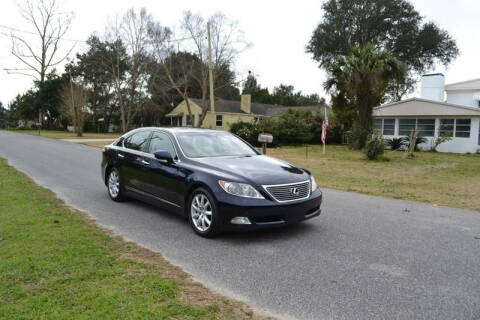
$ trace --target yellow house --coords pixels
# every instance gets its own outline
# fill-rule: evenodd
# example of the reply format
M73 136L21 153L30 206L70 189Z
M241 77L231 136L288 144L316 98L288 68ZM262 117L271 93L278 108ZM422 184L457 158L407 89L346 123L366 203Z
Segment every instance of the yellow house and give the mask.
M277 117L291 109L305 111L312 111L314 114L320 110L320 106L304 106L288 107L277 105L258 103L251 103L251 95L241 95L241 101L218 99L215 100L215 120L210 109L210 104L207 99L208 110L202 125L203 128L210 128L228 130L232 124L239 121L250 122L256 122L258 119L268 117ZM165 116L170 118L170 122L171 126L196 126L202 113L202 99L189 98L189 102L192 116L189 116L187 104L185 100L180 103L169 113Z

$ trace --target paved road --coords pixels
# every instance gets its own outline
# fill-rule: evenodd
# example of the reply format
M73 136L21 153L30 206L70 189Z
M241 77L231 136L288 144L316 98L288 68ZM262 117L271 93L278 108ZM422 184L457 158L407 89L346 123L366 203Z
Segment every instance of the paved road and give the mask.
M99 175L100 150L82 145L21 134L0 131L0 156L8 158L10 164L27 173L38 183L51 189L71 205L88 212L100 223L130 239L159 252L206 284L241 297L256 306L281 314L303 319L480 319L480 240L473 239L480 233L480 213L324 189L324 212L321 217L293 227L254 233L226 235L214 240L204 239L194 235L187 223L179 217L135 201L121 204L110 201Z

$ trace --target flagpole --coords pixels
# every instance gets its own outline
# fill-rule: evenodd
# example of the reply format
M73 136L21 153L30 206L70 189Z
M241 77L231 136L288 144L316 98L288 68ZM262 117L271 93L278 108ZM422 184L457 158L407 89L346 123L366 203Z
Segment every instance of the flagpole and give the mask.
M325 130L324 135L325 133L325 136L323 140L323 154L325 154L326 135L326 131L327 129L326 127L321 129L323 130L321 131ZM326 124L327 118L326 106L324 106L324 119L323 121L325 122L322 124L322 128L324 123L325 125Z

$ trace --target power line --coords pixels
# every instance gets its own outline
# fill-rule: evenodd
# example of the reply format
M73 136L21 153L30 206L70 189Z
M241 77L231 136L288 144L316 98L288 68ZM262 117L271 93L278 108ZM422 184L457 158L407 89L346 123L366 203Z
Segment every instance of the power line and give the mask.
M38 33L33 32L24 30L3 25L0 24L0 28L3 28L12 31L28 34L34 35L38 36ZM59 37L53 37L53 38L66 41L87 43L87 41L85 40L74 39ZM193 37L183 37L185 38L173 39L168 39L169 42L180 42L193 39ZM0 35L2 35L10 37L11 35L0 31Z
M38 33L33 32L19 29L11 27L4 25L0 25L0 28L8 29L8 30L22 33L34 35L38 35ZM66 41L79 42L86 42L85 40L81 40L65 38L61 37L53 37L53 38ZM0 32L0 34L8 36L11 36L7 34L5 34L7 33Z

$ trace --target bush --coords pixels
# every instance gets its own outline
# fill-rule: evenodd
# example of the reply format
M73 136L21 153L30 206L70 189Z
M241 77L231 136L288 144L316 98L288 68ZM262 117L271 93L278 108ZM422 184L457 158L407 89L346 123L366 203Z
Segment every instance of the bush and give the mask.
M385 139L386 144L390 147L391 150L396 150L406 148L408 144L408 139L405 137L402 137L398 138Z
M321 143L321 135L323 118L308 111L304 112L290 109L284 114L278 118L274 119L270 118L266 118L260 119L257 123L253 123L240 121L232 124L230 131L255 146L259 146L257 140L260 133L264 132L272 134L274 138L273 143L269 146L277 146L283 144L299 144L312 143L317 144ZM342 128L334 123L336 122L330 122L327 131L327 141L330 143L340 143L342 138L343 132Z
M370 160L374 160L378 158L380 156L384 154L385 148L385 143L381 136L377 134L372 134L367 140L365 147L365 153L368 159Z
M427 139L424 137L417 137L414 148L415 151L419 151L419 144L426 143L427 143ZM410 146L410 135L409 137L405 137L406 145L406 146L409 150Z

